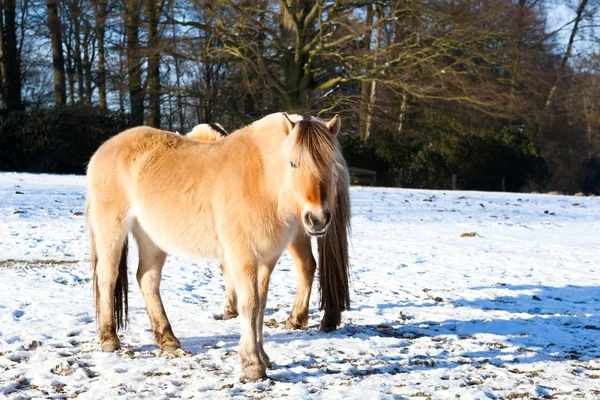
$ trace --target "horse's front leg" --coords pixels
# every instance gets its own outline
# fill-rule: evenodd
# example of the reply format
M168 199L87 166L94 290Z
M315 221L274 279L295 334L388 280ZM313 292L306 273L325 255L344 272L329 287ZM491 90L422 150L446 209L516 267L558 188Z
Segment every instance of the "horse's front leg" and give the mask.
M266 378L266 367L261 359L259 349L258 333L259 313L261 308L258 290L258 267L257 263L238 257L228 257L227 265L230 269L230 275L233 279L238 301L238 308L241 319L241 333L239 350L239 354L241 361L243 378L250 380L257 380Z
M258 335L259 353L264 364L269 368L272 366L269 356L265 353L264 346L263 332L264 324L264 315L266 307L270 277L278 259L277 257L274 261L266 263L260 265L259 270L258 280L260 304L260 309L258 317Z
M298 278L298 285L294 303L291 313L284 326L288 329L301 329L307 326L308 320L308 313L311 291L316 269L316 262L312 253L310 237L300 231L289 245L288 250L296 266Z

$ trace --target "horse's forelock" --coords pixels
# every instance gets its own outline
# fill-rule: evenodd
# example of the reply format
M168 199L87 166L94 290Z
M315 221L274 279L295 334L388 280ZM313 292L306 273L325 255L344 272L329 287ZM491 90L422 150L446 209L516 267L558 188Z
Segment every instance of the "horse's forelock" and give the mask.
M295 143L291 151L291 158L298 163L299 167L307 171L321 180L325 180L331 172L335 173L336 156L337 146L336 140L324 124L318 121L305 118L296 123L296 130Z

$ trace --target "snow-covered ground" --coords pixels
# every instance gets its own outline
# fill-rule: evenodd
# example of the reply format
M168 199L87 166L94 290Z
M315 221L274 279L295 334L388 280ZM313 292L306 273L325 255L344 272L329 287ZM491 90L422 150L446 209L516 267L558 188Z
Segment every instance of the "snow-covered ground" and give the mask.
M352 310L344 314L343 327L332 333L320 333L316 286L312 298L308 330L287 332L282 325L290 311L296 284L295 267L285 254L273 275L266 318L266 349L275 365L267 382L241 383L237 353L239 320L219 321L213 316L223 311L224 287L218 264L168 258L161 291L174 331L191 355L173 359L160 355L153 342L139 289L130 283L130 328L122 332L123 351L101 354L96 334L84 218L85 177L2 173L0 177L0 397L159 398L246 398L451 398L600 398L600 216L600 199L542 195L363 188L352 188L353 228L351 255L353 287ZM135 265L135 251L131 251L131 266ZM475 231L473 238L460 236Z

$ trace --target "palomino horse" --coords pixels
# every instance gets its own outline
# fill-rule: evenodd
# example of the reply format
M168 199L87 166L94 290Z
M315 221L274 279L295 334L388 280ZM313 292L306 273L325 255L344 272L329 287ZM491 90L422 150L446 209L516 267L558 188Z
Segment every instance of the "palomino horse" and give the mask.
M168 252L199 258L212 258L225 263L237 295L241 321L240 355L243 377L252 380L264 378L270 361L263 348L263 320L269 280L276 261L290 241L303 229L310 236L322 237L321 251L330 262L345 245L346 237L335 231L340 224L333 223L339 202L336 197L340 181L337 164L341 154L337 137L341 123L338 115L326 123L314 118L291 117L281 113L268 116L217 141L202 142L148 127L132 128L110 139L99 148L88 164L87 215L91 241L91 257L94 273L96 309L102 351L115 351L121 347L116 331L127 321L127 235L131 230L139 246L139 264L136 276L143 295L155 339L163 352L174 352L180 348L164 310L159 290L162 269ZM326 262L320 274L323 301L341 309L349 305L348 271L339 267L344 263Z
M286 329L302 329L308 324L308 308L316 267L316 263L312 253L310 236L299 230L297 236L292 240L287 249L296 266L299 282L292 311L285 324ZM350 227L349 190L349 176L345 160L341 156L336 164L340 180L337 193L338 197L334 224L345 224L347 228L338 226L337 232L346 236L344 230ZM215 141L221 139L228 134L220 124L213 123L207 124L198 124L185 136L202 141ZM227 320L238 316L237 297L232 280L227 274L227 269L221 264L226 286L226 303L222 319ZM333 309L330 306L321 323L321 330L328 331L335 329L341 320L341 309ZM341 249L335 262L347 264L341 268L347 268L348 256L346 243ZM321 258L320 264L325 263L327 259ZM329 243L328 246L335 246L335 243Z

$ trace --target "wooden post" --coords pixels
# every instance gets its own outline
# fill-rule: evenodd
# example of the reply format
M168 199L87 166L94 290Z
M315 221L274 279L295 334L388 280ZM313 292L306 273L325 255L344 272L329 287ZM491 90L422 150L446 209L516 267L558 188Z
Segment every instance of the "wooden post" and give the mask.
M502 177L501 186L502 184L502 192L505 192L506 191L505 178L506 177Z
M452 190L457 190L457 174L453 174L452 177Z

